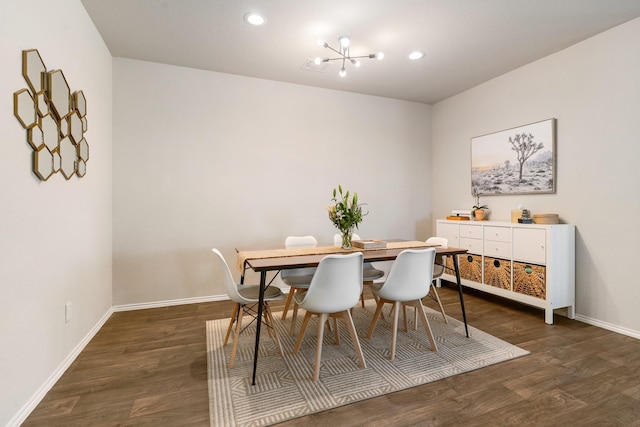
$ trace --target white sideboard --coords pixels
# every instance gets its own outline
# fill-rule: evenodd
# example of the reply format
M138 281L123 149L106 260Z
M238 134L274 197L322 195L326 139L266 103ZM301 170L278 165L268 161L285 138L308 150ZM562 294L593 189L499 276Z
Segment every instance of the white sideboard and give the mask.
M531 305L545 310L545 323L553 324L553 310L566 307L569 318L573 319L575 315L575 226L567 224L540 225L493 221L459 221L437 220L437 236L448 238L448 246L468 249L468 254L459 256L461 283L465 286ZM447 259L448 268L442 278L455 283L452 260Z

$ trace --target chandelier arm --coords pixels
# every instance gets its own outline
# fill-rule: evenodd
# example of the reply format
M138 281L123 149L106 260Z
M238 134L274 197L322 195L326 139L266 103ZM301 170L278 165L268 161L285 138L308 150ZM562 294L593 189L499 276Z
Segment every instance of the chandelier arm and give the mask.
M329 45L327 43L326 48L327 48L336 53L342 56L344 56L341 52L335 49Z
M368 55L364 55L349 57L349 59L353 59L370 58L375 58L375 54L370 54Z

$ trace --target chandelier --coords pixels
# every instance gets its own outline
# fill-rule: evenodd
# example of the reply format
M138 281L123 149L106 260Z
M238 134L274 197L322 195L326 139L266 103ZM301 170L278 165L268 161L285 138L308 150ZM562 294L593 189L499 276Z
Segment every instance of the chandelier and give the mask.
M332 58L324 57L326 58L316 57L313 62L317 65L319 65L324 62L337 61L342 61L342 66L339 73L342 78L346 76L345 62L351 62L356 67L360 67L360 63L359 59L365 58L382 60L384 56L383 52L380 52L372 54L356 56L351 56L350 51L350 37L346 36L341 36L338 40L340 45L338 50L330 46L327 42L321 40L317 41L320 46L327 48L340 56Z

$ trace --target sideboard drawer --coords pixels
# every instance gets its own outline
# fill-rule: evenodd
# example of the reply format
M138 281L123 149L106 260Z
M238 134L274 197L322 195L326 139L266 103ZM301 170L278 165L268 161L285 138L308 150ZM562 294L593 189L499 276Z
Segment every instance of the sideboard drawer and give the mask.
M461 236L460 241L460 247L467 250L469 252L475 254L482 254L483 245L483 241L478 239L462 238Z
M484 255L493 257L509 259L511 258L512 251L512 247L511 242L494 241L490 241L484 240Z
M460 237L464 238L483 239L483 226L468 225L464 225L460 225Z
M513 231L513 245L514 249L513 256L514 260L536 263L537 264L546 264L546 233L544 229L524 228L515 228Z
M511 227L505 227L485 226L484 229L484 240L507 242L511 242Z

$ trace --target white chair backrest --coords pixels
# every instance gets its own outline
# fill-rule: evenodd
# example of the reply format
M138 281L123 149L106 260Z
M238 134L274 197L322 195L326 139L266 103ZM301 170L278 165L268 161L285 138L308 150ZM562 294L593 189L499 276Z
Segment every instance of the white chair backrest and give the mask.
M386 280L378 293L379 297L395 301L411 301L420 299L428 294L431 283L433 279L433 273L436 248L427 248L425 249L407 249L401 252L393 263Z
M317 241L315 237L310 235L306 236L288 236L285 240L285 248L298 247L313 247L317 246Z
M335 233L333 238L335 247L336 246L341 246L342 244L342 235L339 233ZM356 233L353 233L352 236L352 240L361 240L360 236Z
M431 237L427 239L425 243L429 244L438 245L441 247L446 248L448 247L448 239L443 237Z
M327 255L322 259L317 268L305 297L300 306L309 311L317 313L335 313L347 310L353 307L359 302L363 284L363 255L360 251L344 255Z
M316 238L310 235L305 236L288 236L285 240L285 248L294 248L315 247L317 246L317 242ZM297 276L308 276L312 275L315 271L315 267L308 268L302 268L282 270L281 273L282 278Z
M222 276L227 294L232 301L237 303L246 304L247 300L240 295L237 288L237 285L234 280L231 272L226 261L223 256L218 249L214 248L212 250L215 256L214 257L217 262L217 266L219 271Z

